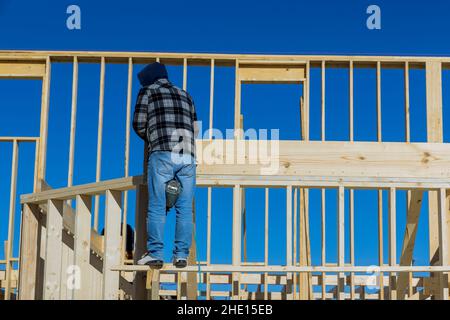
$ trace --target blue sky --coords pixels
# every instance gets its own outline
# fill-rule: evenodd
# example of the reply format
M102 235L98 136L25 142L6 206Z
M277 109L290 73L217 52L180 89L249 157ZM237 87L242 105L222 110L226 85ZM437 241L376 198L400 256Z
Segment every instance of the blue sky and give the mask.
M330 0L298 1L171 1L170 6L164 1L60 1L43 0L38 2L2 0L0 4L2 48L21 49L139 50L158 51L280 53L336 53L407 54L444 55L449 53L449 48L445 41L448 29L447 13L449 4L443 0L428 1L425 5L424 1L334 1ZM69 4L78 4L82 11L82 31L72 32L65 28L66 9ZM382 31L370 31L365 27L367 7L372 4L378 4L382 10Z
M24 1L0 0L0 49L69 50L248 53L412 55L450 55L448 12L450 8L448 1L299 1L170 1L54 1ZM298 110L299 87L274 85L269 88L249 85L243 88L242 99L245 126L257 128L281 128L281 139L297 139L299 135ZM54 64L52 69L51 110L49 125L48 181L54 188L66 185L70 113L71 65ZM102 180L123 175L124 110L126 101L126 65L108 65L106 70L105 99L105 117ZM99 69L98 65L80 65L78 112L76 174L75 183L93 182L95 176L95 164ZM0 135L37 135L39 128L40 81L0 80ZM376 191L356 191L356 259L358 265L377 264ZM355 72L355 140L374 141L376 137L375 90L375 71L362 69ZM327 74L327 140L348 140L347 108L348 104L346 70L330 70ZM402 70L383 71L383 140L388 141L404 141ZM229 262L231 258L231 190L213 190L213 263ZM222 130L232 127L234 95L233 69L217 68L214 125ZM284 264L285 229L284 190L274 190L271 195L270 238L270 263ZM263 190L248 190L249 261L262 261L263 209ZM411 82L414 89L411 93L412 141L426 141L424 71L411 71ZM209 91L209 70L201 67L190 67L188 89L196 102L199 117L208 125ZM5 239L11 145L0 145L0 239ZM311 236L314 264L320 263L320 191L311 191ZM311 83L311 138L320 138L320 70L313 68ZM336 221L335 191L330 189L327 193L327 247L329 262L336 260ZM205 260L205 240L206 190L197 190L198 238L200 259ZM30 192L29 178L32 167L33 146L25 146L21 149L19 193ZM421 218L415 259L419 265L428 263L426 209ZM81 7L81 30L70 31L66 27L66 7L75 3ZM373 3L381 7L382 30L366 29L366 8ZM142 142L132 134L130 174L140 174ZM405 220L404 193L398 192L398 246L400 251ZM181 68L171 67L168 72L174 83L181 86ZM444 119L448 112L447 102L450 97L445 89L450 76L444 71ZM169 215L166 237L169 242L173 236L174 215ZM450 127L444 120L445 142L450 140ZM139 87L135 81L133 88L133 103ZM286 111L273 113L275 104ZM387 218L387 194L385 194L385 222ZM166 253L169 258L171 247L167 244ZM385 244L387 236L385 224Z

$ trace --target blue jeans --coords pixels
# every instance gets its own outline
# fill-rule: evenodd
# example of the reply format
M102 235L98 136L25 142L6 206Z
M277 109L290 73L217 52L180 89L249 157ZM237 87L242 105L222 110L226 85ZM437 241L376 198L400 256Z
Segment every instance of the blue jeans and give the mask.
M187 258L192 241L193 221L193 197L195 185L196 168L195 161L191 155L175 156L169 151L155 151L150 154L148 164L148 187L149 197L147 223L148 238L147 243L147 248L152 258L163 260L164 236L164 229L166 218L166 202L165 191L166 183L176 177L182 186L182 191L175 204L176 216L176 224L173 257L178 258Z

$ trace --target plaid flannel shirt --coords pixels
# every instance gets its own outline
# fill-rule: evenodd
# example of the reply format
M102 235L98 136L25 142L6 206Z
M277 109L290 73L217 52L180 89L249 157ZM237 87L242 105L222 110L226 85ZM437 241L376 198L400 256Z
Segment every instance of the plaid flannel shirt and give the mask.
M153 151L171 151L180 154L190 154L195 158L195 141L197 116L192 98L187 92L173 85L166 79L158 79L154 84L141 88L137 100L134 113L133 123L133 127L136 133L143 139L148 142L149 148L149 154Z

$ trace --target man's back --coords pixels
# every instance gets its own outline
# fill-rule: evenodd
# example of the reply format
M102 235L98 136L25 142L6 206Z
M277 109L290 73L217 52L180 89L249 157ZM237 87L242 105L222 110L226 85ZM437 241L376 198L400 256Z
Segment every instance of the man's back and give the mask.
M152 151L172 151L176 153L190 154L195 157L194 123L197 119L194 104L190 95L185 91L173 85L166 79L162 78L150 85L141 88L136 105L133 126L138 135L149 143L149 149Z

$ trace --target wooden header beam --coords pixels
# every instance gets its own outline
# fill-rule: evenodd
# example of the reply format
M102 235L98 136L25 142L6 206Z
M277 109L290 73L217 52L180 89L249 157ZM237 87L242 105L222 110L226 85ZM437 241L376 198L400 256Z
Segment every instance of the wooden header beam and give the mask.
M42 79L45 75L45 63L35 62L15 62L13 63L0 61L0 78L13 78L36 79Z
M74 55L78 57L80 62L100 62L101 57L105 57L108 63L126 63L130 57L137 63L145 63L159 58L162 63L166 63L170 62L182 65L184 58L188 59L190 64L202 64L209 65L211 59L214 59L216 66L227 65L233 66L236 59L241 60L268 60L289 62L292 61L313 61L318 62L324 60L331 63L340 63L347 62L351 59L355 62L371 62L375 63L380 60L383 64L400 65L407 61L411 63L411 67L419 66L424 67L423 63L426 61L435 61L450 65L450 57L408 56L399 56L345 55L278 55L270 54L266 55L258 54L226 54L204 53L186 53L164 52L124 52L102 51L51 51L37 50L33 51L27 50L0 50L0 60L7 60L45 61L46 57L52 57L52 61L59 62L72 62Z
M253 62L247 62L239 61L238 76L239 81L246 84L251 83L300 83L305 80L306 76L305 71L305 63L300 62L296 64L290 63L272 61L268 61L265 64L261 63L257 64Z

